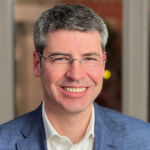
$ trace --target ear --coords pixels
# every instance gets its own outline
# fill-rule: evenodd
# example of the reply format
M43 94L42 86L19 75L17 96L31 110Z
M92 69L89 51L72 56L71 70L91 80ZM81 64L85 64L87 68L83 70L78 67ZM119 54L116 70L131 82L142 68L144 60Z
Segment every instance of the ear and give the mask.
M105 65L107 61L107 57L105 51L103 54L103 73L102 74L104 78L105 75Z
M104 79L105 73L105 64L103 64L103 68L102 75Z
M40 68L41 70L40 65L40 59L37 52L35 50L33 53L33 72L35 77L40 77Z

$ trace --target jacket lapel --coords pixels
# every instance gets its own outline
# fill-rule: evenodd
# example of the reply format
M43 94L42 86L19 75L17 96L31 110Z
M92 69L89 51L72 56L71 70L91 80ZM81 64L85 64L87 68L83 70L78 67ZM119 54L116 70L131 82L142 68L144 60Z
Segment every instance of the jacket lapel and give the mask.
M40 104L40 107L36 110L30 115L29 116L24 125L20 133L22 134L23 138L19 141L17 143L17 150L47 150L46 141L45 133L42 117L42 108Z
M117 125L118 126L114 121L108 114L107 116L107 109L100 107L96 104L94 104L95 110L95 137L94 146L94 150L120 150L122 143L121 145L122 140L120 136L119 135L121 131L120 132L120 128L117 129Z
M41 139L39 139L36 137L29 137L29 138L22 140L17 143L17 150L45 150L40 140Z

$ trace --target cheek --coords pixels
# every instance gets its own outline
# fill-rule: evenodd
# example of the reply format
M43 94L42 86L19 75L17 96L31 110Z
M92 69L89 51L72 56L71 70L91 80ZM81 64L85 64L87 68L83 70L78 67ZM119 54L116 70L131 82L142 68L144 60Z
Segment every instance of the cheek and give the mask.
M89 75L90 78L97 84L101 84L103 80L104 74L104 69L97 71L92 71Z
M55 83L63 77L63 75L62 71L55 71L51 70L49 73L49 76L52 83Z
M48 80L49 82L49 86L52 88L54 88L57 82L58 81L63 78L64 73L61 71L57 71L54 69L49 68L48 67L47 72L43 73L46 74L42 77L46 78L43 80Z
M42 69L45 71L41 71L41 80L42 86L44 90L45 94L45 96L50 96L54 97L51 95L55 95L57 93L56 90L57 92L55 84L57 81L59 77L59 74L48 69Z

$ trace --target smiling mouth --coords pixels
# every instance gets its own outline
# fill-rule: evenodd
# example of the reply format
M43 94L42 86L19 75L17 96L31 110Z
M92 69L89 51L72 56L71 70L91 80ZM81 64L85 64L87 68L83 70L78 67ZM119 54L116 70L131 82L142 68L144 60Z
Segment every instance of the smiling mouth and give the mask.
M63 87L63 89L69 92L73 92L80 93L78 92L83 92L88 88L82 87L84 88L75 88L67 87Z

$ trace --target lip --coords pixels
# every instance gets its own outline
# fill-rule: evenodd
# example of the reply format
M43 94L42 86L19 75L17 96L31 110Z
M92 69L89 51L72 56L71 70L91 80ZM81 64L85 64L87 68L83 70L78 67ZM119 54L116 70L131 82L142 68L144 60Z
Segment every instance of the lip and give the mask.
M79 86L81 87L77 86L79 87L75 86L66 86L64 87L59 87L60 91L65 97L72 98L78 98L82 97L87 94L87 93L89 89L89 87L85 87L81 86L83 87ZM83 91L79 92L75 91L77 92L71 92L64 89L66 88L87 88Z

